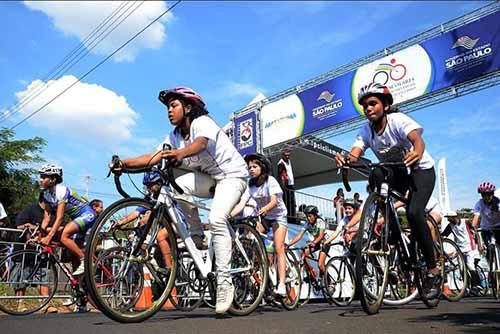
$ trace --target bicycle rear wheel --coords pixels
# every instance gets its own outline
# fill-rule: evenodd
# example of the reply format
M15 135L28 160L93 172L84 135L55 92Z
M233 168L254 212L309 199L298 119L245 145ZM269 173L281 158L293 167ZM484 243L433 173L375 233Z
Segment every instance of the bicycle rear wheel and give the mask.
M406 304L414 300L418 295L418 291L415 284L414 273L410 270L407 269L408 265L403 264L399 245L391 252L388 279L388 291L386 291L383 302L388 305L398 306ZM404 235L402 236L408 244L410 243L409 239Z
M443 296L449 301L459 301L465 294L468 284L467 268L464 255L460 250L454 241L446 238L443 241L444 271L444 283L448 288L444 290Z
M3 259L0 263L1 272L0 273L0 310L11 315L28 315L40 310L49 303L55 294L57 289L58 278L55 263L48 258L48 254L43 254L39 250L31 249L25 249L13 253Z
M177 247L175 235L169 222L159 212L154 212L151 204L143 199L133 198L126 198L118 201L109 206L98 218L91 230L85 253L85 277L89 294L96 307L110 318L118 322L127 323L141 322L152 316L163 307L174 285L177 266ZM154 267L153 248L159 228L164 228L168 235L167 242L170 247L170 268L165 268L161 260ZM134 212L146 212L139 214L126 225L118 227L117 223L130 218ZM103 252L108 253L108 257L99 257Z
M300 300L302 283L300 269L298 261L293 251L287 248L285 252L286 256L286 276L285 281L287 296L280 299L282 306L287 310L293 310L297 308Z
M389 264L388 257L390 253L390 249L387 240L389 220L385 211L385 205L383 200L377 193L373 192L367 198L364 206L359 225L358 234L355 240L356 244L356 288L359 293L360 298L363 309L368 314L373 314L377 313L382 303L388 280L388 270Z
M197 273L195 265L191 255L187 253L184 253L179 256L178 267L174 288L170 294L169 299L176 309L185 312L191 311L197 308L203 301L203 297L206 286L196 286L197 279Z
M331 258L326 265L323 285L325 289L327 297L331 299L337 306L348 306L354 298L355 294L355 277L354 270L347 257L343 256Z
M261 302L265 292L268 278L268 263L264 245L259 233L251 226L245 223L231 223L234 234L232 249L231 267L232 279L235 290L235 295L233 303L229 309L229 313L235 315L246 315L254 311Z

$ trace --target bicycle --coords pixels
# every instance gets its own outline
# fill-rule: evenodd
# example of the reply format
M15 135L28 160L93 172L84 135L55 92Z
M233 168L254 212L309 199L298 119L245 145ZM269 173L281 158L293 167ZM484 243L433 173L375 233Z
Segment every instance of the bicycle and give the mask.
M285 245L285 276L286 296L280 296L275 293L279 279L279 274L277 269L277 257L275 256L266 249L268 262L269 277L266 288L266 292L264 298L265 302L276 305L278 301L286 310L293 310L298 307L301 294L302 281L297 259L293 251ZM260 216L250 216L234 220L239 221L244 221L254 226L259 233L262 239L270 244L274 242L273 237L265 233L259 232L265 229Z
M357 237L355 241L356 247L356 285L364 311L368 314L373 314L377 313L384 299L388 282L390 262L390 256L397 248L401 269L405 276L405 281L414 281L423 302L429 307L437 306L441 292L441 282L436 282L432 288L433 292L428 292L424 287L424 282L426 270L426 265L416 240L405 238L398 216L392 201L397 200L407 203L405 196L394 190L385 179L377 190L371 192L366 200L361 216ZM386 174L389 167L406 168L405 164L401 162L381 162L379 163L355 164L347 164L341 167L343 183L347 191L351 190L348 180L348 169L354 169L360 172L368 170L370 172L379 167ZM437 260L443 276L443 260L442 241L439 233L434 246Z
M497 243L494 233L491 233L489 242L486 249L486 257L488 261L488 266L489 270L488 277L489 285L491 288L493 297L496 299L500 299L500 248ZM479 228L478 231L481 232L487 231L491 232L491 230L487 230Z
M318 262L319 259L314 257L314 250L308 245L304 247L290 248L290 250L295 251L299 250L301 254L298 263L300 270L300 274L302 278L302 282L307 284L306 293L306 297L298 304L301 306L307 304L310 299L312 290L316 294L321 293L326 300L331 304L332 302L331 294L327 290L330 285L335 282L335 277L338 277L338 273L336 272L336 268L332 267L331 268L330 272L325 271L325 275L321 275L311 266L307 260ZM309 249L309 255L306 255L306 249Z
M115 227L113 222L127 215L138 207L142 207L149 215L146 222L140 226L140 234L135 236L131 245L126 248L117 275L120 278L125 276L130 265L134 263L139 264L139 270L146 269L151 276L151 281L160 287L155 296L149 296L147 290L143 291L145 303L141 308L137 307L130 308L124 311L107 302L99 292L95 279L96 261L85 261L85 268L89 291L97 306L107 317L119 322L128 323L144 321L158 312L171 294L176 279L179 260L177 237L182 240L194 263L199 276L206 285L215 284L214 255L213 247L209 245L208 256L204 257L202 252L195 245L190 235L182 212L179 208L172 187L181 195L183 190L175 183L172 163L163 159L159 171L162 176L162 189L159 197L132 198L121 188L120 175L116 174L114 178L117 190L124 198L110 205L99 217L91 230L86 251L86 259L91 259L99 248L107 249L122 244L123 238L117 240L110 237ZM267 263L263 243L258 233L252 226L242 223L227 223L233 244L232 267L229 272L232 278L235 289L235 297L229 313L235 315L245 315L251 313L261 302L268 277ZM151 249L161 228L166 228L171 253L170 258L171 266L160 271L152 265ZM150 170L145 168L136 170L123 170L129 173L138 173ZM119 158L113 155L113 165L118 164Z
M11 315L27 315L38 311L45 307L53 299L58 287L58 268L62 270L63 274L68 278L71 288L72 297L78 307L86 306L88 300L84 283L80 277L74 277L70 269L59 259L54 248L63 248L62 244L54 240L48 245L42 245L33 240L26 244L27 248L16 251L4 258L0 263L3 272L0 276L0 310ZM99 273L107 278L112 277L112 272L104 266L99 266ZM31 233L35 235L38 231L38 227Z
M332 257L330 258L325 267L325 271L328 275L325 275L323 283L326 288L326 292L331 300L338 306L346 306L350 305L354 298L356 293L355 282L355 275L354 268L349 257L351 251L342 240L331 244L331 247L338 245L342 247L341 255Z

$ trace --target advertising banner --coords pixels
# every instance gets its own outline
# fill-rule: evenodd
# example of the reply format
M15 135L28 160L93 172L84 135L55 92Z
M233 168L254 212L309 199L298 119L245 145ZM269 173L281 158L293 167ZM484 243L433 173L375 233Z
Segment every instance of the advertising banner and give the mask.
M253 153L257 151L256 122L256 115L254 111L250 113L245 115L234 119L235 128L234 139L236 148L240 154L244 155L249 153Z
M446 170L446 162L445 158L441 158L438 163L438 181L439 199L439 203L442 209L445 214L451 211L450 206L450 201L449 196L447 179Z
M261 113L261 119L266 120L262 129L263 148L285 141L302 136L358 117L363 114L361 106L357 102L357 93L362 86L375 82L388 86L392 93L396 104L404 102L447 87L473 79L500 69L500 11L419 44L411 46L400 51L360 67L355 70L298 93L264 106Z

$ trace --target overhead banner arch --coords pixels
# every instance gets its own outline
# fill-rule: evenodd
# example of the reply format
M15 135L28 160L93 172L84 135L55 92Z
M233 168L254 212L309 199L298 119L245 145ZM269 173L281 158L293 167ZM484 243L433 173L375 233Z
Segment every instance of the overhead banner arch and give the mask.
M363 113L357 101L357 93L361 86L374 82L379 82L388 86L394 95L395 103L402 103L485 75L500 70L500 10L480 19L399 51L317 85L284 98L264 105L260 111L262 148L264 148L312 133L359 117Z

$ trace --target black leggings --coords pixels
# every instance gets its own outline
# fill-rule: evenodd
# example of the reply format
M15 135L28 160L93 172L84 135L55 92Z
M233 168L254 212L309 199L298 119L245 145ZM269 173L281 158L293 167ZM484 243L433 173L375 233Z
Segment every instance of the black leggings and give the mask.
M410 178L404 169L393 169L389 181L393 188L403 194L409 189L408 204L406 210L407 219L423 254L425 260L429 269L436 267L436 262L433 241L431 233L426 221L425 208L433 191L436 177L434 168L419 170L413 170ZM386 178L386 174L380 169L375 169L370 177L370 181L375 183L376 188Z

